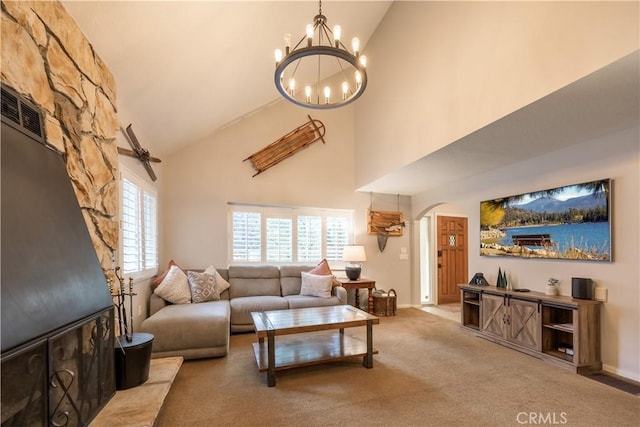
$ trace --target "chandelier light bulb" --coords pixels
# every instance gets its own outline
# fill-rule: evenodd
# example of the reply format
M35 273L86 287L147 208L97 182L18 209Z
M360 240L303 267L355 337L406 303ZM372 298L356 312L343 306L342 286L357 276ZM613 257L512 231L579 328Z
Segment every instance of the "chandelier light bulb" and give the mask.
M352 48L354 52L354 54L357 58L359 55L360 45L360 41L358 37L354 37L352 40Z
M276 48L274 53L276 65L279 64L282 59L283 55L281 50Z
M291 46L291 35L290 33L286 33L284 36L285 54L287 54L287 56L290 52Z
M360 71L355 71L355 77L356 85L356 89L359 89L362 83L362 77Z
M365 55L363 55L359 57L359 60L362 66L365 67L367 66L367 56Z
M348 84L346 81L342 83L342 92L343 100L346 100L348 92L349 86L348 88Z
M329 104L330 98L331 90L329 86L326 86L324 89L325 103L328 104Z
M310 85L309 87L308 84L305 88L306 102L309 103L311 102L311 94L312 90Z
M339 47L341 36L341 26L339 25L335 25L333 29L333 33L335 46L336 48L340 48Z
M308 47L311 47L312 45L312 41L314 33L314 28L312 24L307 24L306 29L307 43Z
M295 85L296 85L294 77L289 80L289 89L292 96L294 96L295 92Z

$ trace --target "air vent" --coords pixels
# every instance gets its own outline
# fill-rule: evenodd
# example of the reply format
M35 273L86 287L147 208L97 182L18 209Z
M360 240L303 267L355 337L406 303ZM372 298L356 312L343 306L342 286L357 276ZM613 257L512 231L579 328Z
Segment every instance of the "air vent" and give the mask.
M18 105L18 101L17 97L10 93L2 87L1 92L1 111L2 115L17 124L20 124L19 118Z
M22 126L29 130L37 135L42 136L40 116L39 112L23 103L21 103L21 109Z
M1 112L2 116L18 126L20 129L28 131L28 133L38 137L41 141L43 137L41 116L38 109L22 99L12 90L3 85L1 89Z

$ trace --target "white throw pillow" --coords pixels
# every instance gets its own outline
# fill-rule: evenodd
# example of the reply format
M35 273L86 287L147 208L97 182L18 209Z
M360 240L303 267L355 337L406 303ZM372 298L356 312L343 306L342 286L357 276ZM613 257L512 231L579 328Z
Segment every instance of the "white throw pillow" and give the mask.
M332 275L318 275L302 272L301 275L301 286L300 295L308 296L312 296L324 298L330 298L331 296L333 277Z
M205 269L204 273L216 276L215 277L215 288L218 293L218 295L222 295L222 292L228 289L230 286L229 282L225 280L215 268L214 266L210 266Z
M154 293L170 303L177 304L184 304L191 303L191 292L187 276L180 268L173 264L163 280L155 289Z

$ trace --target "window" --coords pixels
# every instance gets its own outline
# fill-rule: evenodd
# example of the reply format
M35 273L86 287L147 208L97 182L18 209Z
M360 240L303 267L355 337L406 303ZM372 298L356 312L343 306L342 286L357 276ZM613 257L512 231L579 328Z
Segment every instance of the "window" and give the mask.
M230 263L256 263L267 262L272 264L287 263L309 264L318 262L325 258L329 261L342 261L342 248L349 243L349 238L352 234L352 211L289 207L272 207L230 204L229 213L231 234L230 239Z
M158 266L157 233L157 194L155 189L126 169L121 166L121 262L123 274L132 275L138 273L142 276L149 276L155 274Z

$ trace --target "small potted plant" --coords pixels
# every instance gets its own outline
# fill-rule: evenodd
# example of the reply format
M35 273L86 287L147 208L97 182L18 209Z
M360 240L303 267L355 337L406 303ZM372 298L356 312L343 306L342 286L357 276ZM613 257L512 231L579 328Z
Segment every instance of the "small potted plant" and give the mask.
M547 295L558 295L559 291L557 287L558 279L553 278L549 278L548 281L545 291L546 296Z

